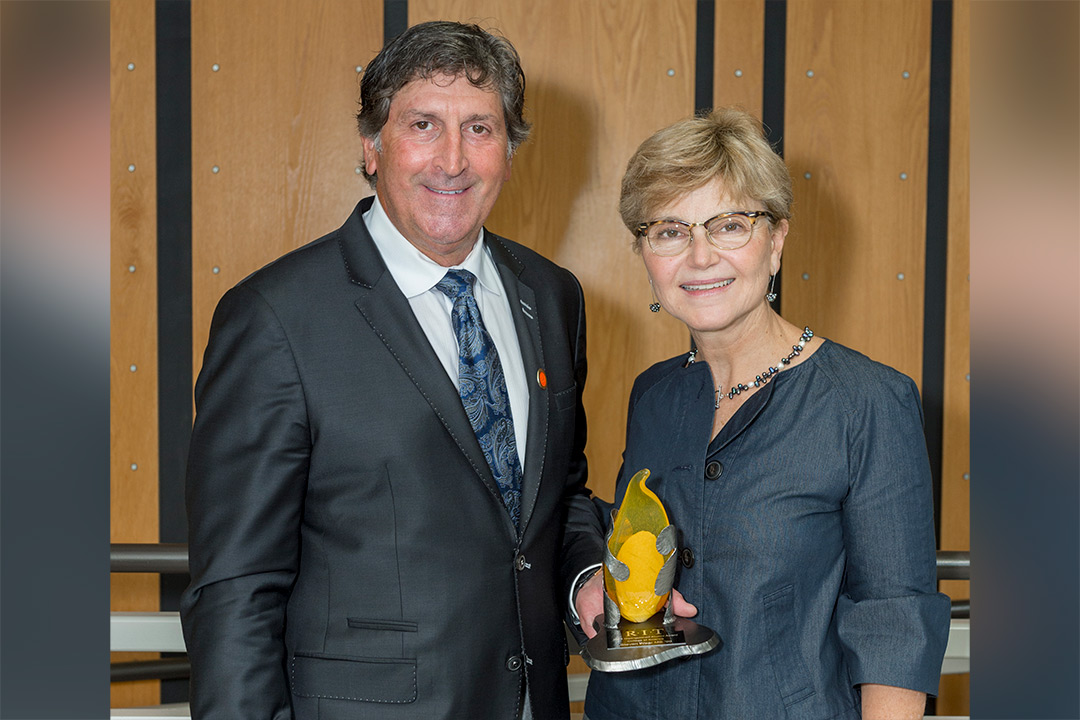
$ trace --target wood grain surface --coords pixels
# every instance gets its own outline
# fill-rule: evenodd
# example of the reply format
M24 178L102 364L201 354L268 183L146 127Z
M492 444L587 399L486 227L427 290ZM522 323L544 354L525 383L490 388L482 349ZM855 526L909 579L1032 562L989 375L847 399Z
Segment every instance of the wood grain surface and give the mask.
M723 0L715 3L714 32L714 106L739 106L760 118L762 113L763 93L763 69L765 0Z
M192 258L194 370L197 376L213 311L220 296L231 286L269 261L340 226L359 199L372 193L357 169L362 155L355 123L359 84L358 66L363 66L382 47L383 7L381 0L233 0L229 2L200 1L192 3Z
M794 179L795 209L784 260L781 290L784 315L797 326L809 325L821 336L834 339L900 370L921 384L922 354L931 4L926 2L843 3L829 0L807 0L788 4L786 79L785 155Z
M952 83L950 109L949 245L947 263L946 329L942 462L940 547L946 550L970 550L970 544L970 355L970 251L969 163L970 85L970 0L955 0L953 7ZM936 710L939 715L969 715L970 674L942 676ZM970 581L942 581L940 590L955 599L971 599Z
M110 5L110 126L111 199L110 332L110 529L110 542L158 542L157 267L156 263L157 221L154 0L114 0ZM111 610L159 610L158 574L115 574L111 576ZM112 707L145 705L159 702L159 681L140 681L111 684ZM113 653L115 661L155 658L157 653Z

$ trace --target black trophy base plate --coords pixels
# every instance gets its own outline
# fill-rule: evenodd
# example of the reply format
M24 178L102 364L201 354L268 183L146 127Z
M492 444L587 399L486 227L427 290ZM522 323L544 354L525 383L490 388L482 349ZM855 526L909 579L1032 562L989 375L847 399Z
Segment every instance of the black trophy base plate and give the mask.
M710 628L700 625L687 618L676 617L670 625L663 624L664 612L660 611L644 622L636 623L621 621L617 629L600 627L598 634L581 647L581 656L590 668L605 672L623 672L646 668L680 657L706 653L722 645L720 637Z

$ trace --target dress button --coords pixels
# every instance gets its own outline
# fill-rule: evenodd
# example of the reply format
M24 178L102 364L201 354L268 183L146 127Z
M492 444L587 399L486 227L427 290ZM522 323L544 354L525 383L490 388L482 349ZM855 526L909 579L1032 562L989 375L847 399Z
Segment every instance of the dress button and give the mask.
M527 564L525 556L521 554L518 554L515 561L515 566L518 571L522 571L526 568Z
M684 567L689 569L694 565L695 561L694 552L688 547L684 547L680 554L680 560Z
M506 662L506 667L508 671L515 672L520 670L522 665L522 661L520 657L515 655L510 657Z
M705 468L705 477L710 480L714 480L721 476L723 469L723 465L715 460L707 464Z

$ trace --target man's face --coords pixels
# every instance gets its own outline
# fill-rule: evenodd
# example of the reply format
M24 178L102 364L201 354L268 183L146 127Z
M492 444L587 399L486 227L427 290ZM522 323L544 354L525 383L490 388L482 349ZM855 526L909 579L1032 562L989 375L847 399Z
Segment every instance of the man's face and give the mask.
M472 249L510 171L507 135L500 97L495 92L473 86L466 78L440 75L430 79L415 79L399 90L392 99L388 118L380 133L381 150L376 150L374 139L362 139L368 173L378 172L376 190L380 201L396 228L419 250L444 267L460 263Z

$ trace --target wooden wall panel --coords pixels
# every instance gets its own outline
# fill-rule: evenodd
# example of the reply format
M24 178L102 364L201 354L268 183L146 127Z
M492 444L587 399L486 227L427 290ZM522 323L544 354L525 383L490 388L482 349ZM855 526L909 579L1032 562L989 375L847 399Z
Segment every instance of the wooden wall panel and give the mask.
M761 119L763 98L764 8L765 0L722 0L715 5L714 34L714 107L738 105Z
M340 226L358 200L371 192L358 170L361 148L355 125L359 84L357 67L367 62L383 45L383 0L235 0L228 2L192 1L192 258L194 371L199 370L214 307L222 294L239 280L280 255Z
M114 0L110 6L111 139L110 404L111 542L158 542L158 502L156 258L156 164L154 0ZM111 578L111 609L151 611L159 609L158 575L118 573ZM159 703L158 681L113 683L110 702L114 708ZM113 660L148 659L155 654L116 653Z
M649 313L650 290L642 262L630 249L631 235L621 223L617 210L620 181L627 161L637 145L655 130L693 112L695 3L689 0L661 4L639 0L632 2L582 2L575 0L513 4L490 0L409 0L409 24L435 19L474 21L506 35L520 52L527 79L527 115L534 125L533 135L515 157L512 180L505 187L487 226L527 245L573 271L584 287L588 317L589 377L585 395L589 424L590 487L602 497L612 500L624 442L627 401L634 377L653 363L688 349L688 335L683 325L666 315Z
M809 324L820 335L834 339L894 367L921 383L922 355L931 2L850 3L833 0L804 0L788 4L786 77L785 155L794 179L795 213L784 259L781 293L784 316L799 326Z
M948 550L970 550L970 544L970 420L969 237L970 233L969 182L969 153L970 3L966 0L955 0L953 18L952 85L950 108L949 245L947 264L946 344L945 359L941 517L941 548ZM965 715L969 714L970 674L943 677L936 711L942 715ZM955 599L970 599L970 581L944 581L940 590Z

